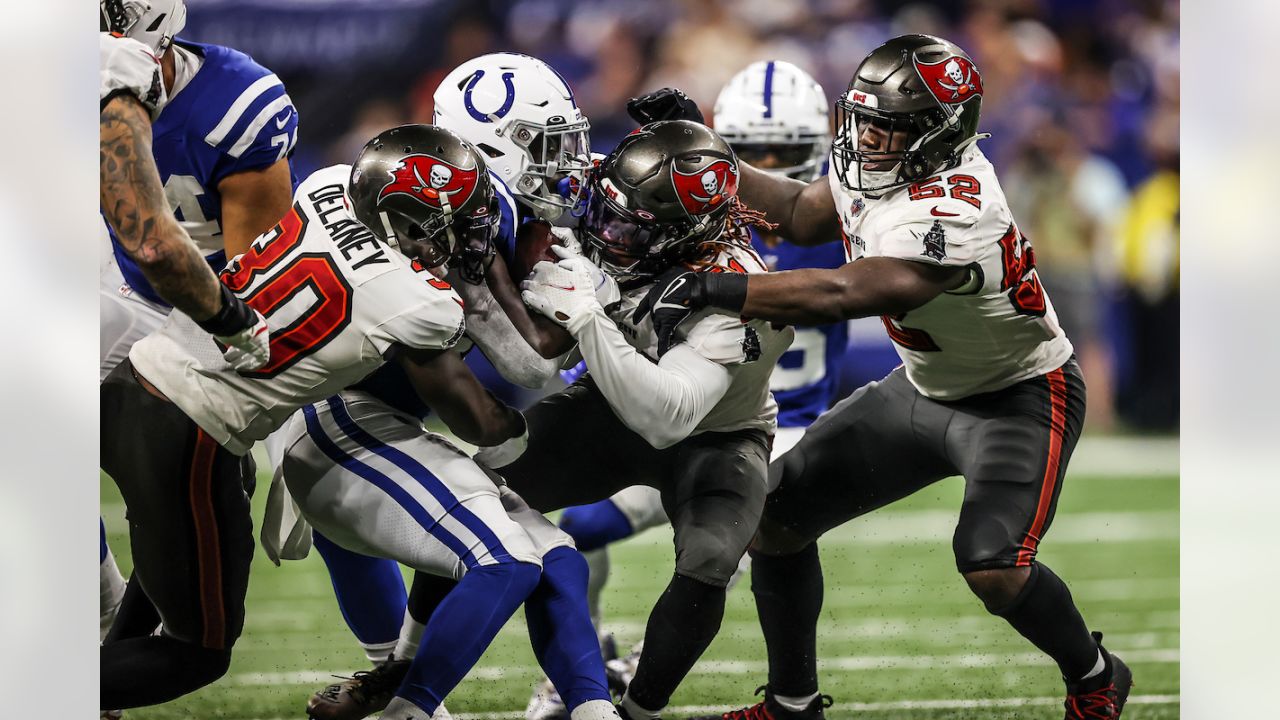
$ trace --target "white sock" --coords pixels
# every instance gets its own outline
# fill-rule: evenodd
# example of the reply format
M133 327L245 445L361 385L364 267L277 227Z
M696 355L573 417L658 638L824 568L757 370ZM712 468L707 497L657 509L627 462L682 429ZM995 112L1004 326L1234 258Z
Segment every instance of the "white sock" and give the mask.
M397 646L397 641L389 641L389 642L370 644L360 643L366 655L370 662L376 665L384 662L390 659L393 651Z
M795 712L800 712L805 710L813 700L820 695L816 692L811 695L804 697L784 696L774 695L773 698L779 705L788 710Z
M661 709L655 710L648 710L638 705L631 697L628 690L619 704L621 708L625 709L632 720L660 720Z
M119 570L112 552L108 548L106 556L100 564L100 642L104 640L114 620L125 592L126 582Z
M620 716L611 702L603 700L593 700L582 704L572 710L570 714L570 720L618 720Z
M1099 649L1096 663L1091 670L1080 679L1085 680L1096 676L1102 673L1105 668L1105 660L1100 649Z
M395 645L393 656L398 659L411 659L415 657L424 631L425 626L414 619L406 608L399 639Z
M593 623L599 632L601 625L601 616L600 599L610 572L610 564L607 546L583 553L589 569L589 573L587 593L588 608Z
M400 696L395 696L380 716L380 720L439 720L449 720L450 716L442 703L433 715L429 715L426 711L410 701Z

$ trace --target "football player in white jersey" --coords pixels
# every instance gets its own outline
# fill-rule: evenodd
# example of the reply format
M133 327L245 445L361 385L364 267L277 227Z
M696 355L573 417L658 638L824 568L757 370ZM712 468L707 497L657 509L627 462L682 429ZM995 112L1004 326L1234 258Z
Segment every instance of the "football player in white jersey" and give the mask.
M780 485L770 496L753 549L753 588L771 662L765 700L724 718L818 719L831 699L818 693L815 638L823 591L816 541L825 531L954 474L965 476L966 492L953 542L957 568L983 604L1056 662L1067 685L1066 718L1119 718L1132 683L1130 670L1091 634L1063 581L1035 558L1052 519L1065 470L1083 421L1086 387L1036 270L1033 250L1012 219L993 168L975 143L984 88L977 66L957 45L933 36L907 35L888 41L865 58L837 106L840 116L829 178L806 185L744 168L743 194L795 242L826 242L836 230L842 231L848 264L834 270L801 270L751 277L670 273L645 300L661 337L676 332L689 313L713 306L747 317L798 324L880 315L905 364L881 381L866 385L815 422L795 449L770 469Z
M761 61L750 64L727 82L717 99L714 112L714 130L728 142L740 160L762 169L807 182L822 176L831 148L829 104L821 86L801 68L783 61ZM770 386L778 405L778 426L772 445L771 460L776 460L798 443L809 423L829 407L836 391L836 369L845 349L846 333L844 321L820 326L797 329L795 341L773 370ZM560 527L571 535L591 567L589 604L604 647L613 644L601 625L600 598L610 572L608 545L669 522L657 489L640 485L625 489L605 501L566 509L560 519ZM794 245L769 232L753 231L752 245L773 270L800 267L835 267L843 263L842 249L833 244L805 248ZM539 687L530 703L529 720L550 720L560 716L549 684ZM634 672L638 651L610 664L615 674L623 677Z
M535 326L510 279L521 280L512 273L529 271L519 247L531 223L570 220L565 210L576 203L589 162L588 124L565 80L543 61L523 54L502 52L483 55L460 64L441 81L435 92L434 124L453 131L481 150L491 173L500 213L492 265L482 269L484 279L459 277L453 284L466 303L467 338L474 341L506 381L525 387L541 388L558 375L559 364L553 357L568 338L559 327ZM315 545L328 567L343 616L375 667L319 689L308 701L308 713L319 720L345 720L363 717L384 708L407 673L431 607L448 592L451 584L424 573L416 573L407 599L397 562L351 553L317 533ZM397 370L386 368L362 385L389 402ZM456 268L450 268L450 281L459 275Z
M241 631L252 544L247 489L255 481L250 446L270 434L302 406L329 397L389 361L401 365L418 393L461 438L485 447L524 436L524 418L486 392L452 349L464 330L462 302L450 286L427 271L469 239L472 227L488 229L491 194L482 160L464 141L441 129L411 125L374 138L371 149L388 142L403 150L404 161L375 177L340 166L319 171L300 186L292 210L223 271L222 284L266 319L270 341L269 362L253 370L237 369L185 313L173 312L162 328L135 344L128 357L102 383L102 467L117 483L128 507L136 577L161 615L162 633L104 645L101 654L103 706L117 709L164 702L208 684L226 672L233 644ZM467 527L453 536L466 546L454 546L476 562L477 584L503 576L502 586L532 592L540 574L531 539L507 516L494 486L446 506L449 517ZM353 208L348 192L380 196L377 215ZM341 453L370 440L351 430ZM398 241L391 247L367 228L375 223ZM465 475L466 457L457 452L450 471ZM438 518L445 533L456 530L447 518ZM495 613L509 597L494 596ZM439 642L459 641L443 631Z
M792 331L715 312L704 313L683 329L676 345L659 363L654 329L646 317L633 313L657 274L676 264L709 273L762 273L767 269L749 244L748 226L757 219L737 203L737 160L727 143L704 126L684 121L648 124L626 137L590 176L585 214L576 232L593 263L565 248L554 248L565 260L539 263L523 285L525 302L572 334L589 370L584 378L528 409L530 440L527 453L511 463L486 450L476 457L496 470L534 508L544 512L603 499L626 487L644 484L658 489L675 529L675 573L654 607L645 637L645 653L619 708L630 719L655 718L719 629L727 585L754 531L765 493L768 447L776 425L776 406L767 386L773 365L790 343ZM603 306L593 289L599 268L619 281L621 301Z
M283 449L282 477L302 514L326 540L350 552L397 561L420 571L462 581L446 595L426 625L416 654L387 662L377 674L390 679L394 665L403 667L382 717L406 720L426 712L439 717L443 699L468 671L512 612L524 601L534 654L569 699L569 716L575 720L616 719L585 600L586 568L569 537L507 490L502 494L474 464L440 436L423 430L420 415L427 409L396 395L394 384L361 382L326 400L303 407L276 441ZM460 276L460 284L475 286L485 282L486 271L505 272L490 242L501 217L480 154L472 148L442 152L429 133L446 133L444 129L407 127L387 132L372 141L355 164L349 200L356 216L388 219L370 226L376 236L394 245L420 229L396 224L407 212L404 202L433 202L472 225L454 229L446 225L425 227L430 234L457 233L457 248L426 264ZM342 703L341 687L330 700L312 698L307 714L324 718L369 712L370 703ZM532 587L509 583L509 569L489 565L530 561L542 567ZM463 193L466 181L485 186L483 206ZM375 688L365 683L345 689L348 696L370 696ZM498 455L512 460L522 447L518 439ZM475 339L486 352L492 352L486 332ZM494 516L505 507L511 517ZM468 179L479 166L481 177Z

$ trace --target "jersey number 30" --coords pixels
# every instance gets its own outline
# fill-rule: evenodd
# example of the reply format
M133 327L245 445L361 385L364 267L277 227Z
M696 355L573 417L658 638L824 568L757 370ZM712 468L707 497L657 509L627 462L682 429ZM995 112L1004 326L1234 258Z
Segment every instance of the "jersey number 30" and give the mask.
M351 322L352 289L328 255L323 253L302 253L283 261L301 241L307 224L306 215L295 206L277 226L257 240L244 255L222 273L221 280L248 304L267 318L274 329L270 335L270 358L266 365L257 370L240 372L247 377L270 378L286 370L333 339ZM263 275L264 280L246 295L241 293Z

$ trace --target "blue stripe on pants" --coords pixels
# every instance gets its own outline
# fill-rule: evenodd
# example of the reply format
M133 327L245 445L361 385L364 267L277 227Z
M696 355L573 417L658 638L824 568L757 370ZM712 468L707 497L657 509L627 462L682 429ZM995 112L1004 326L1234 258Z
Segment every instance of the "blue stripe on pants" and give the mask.
M442 506L450 514L479 539L496 561L516 561L505 549L489 527L460 503L448 488L424 466L406 453L381 441L355 423L341 398L333 395L327 402L340 429L361 446L385 459L418 481Z
M376 486L399 504L432 536L461 558L467 569L475 567L477 563L475 556L468 547L433 518L411 495L383 473L347 454L325 435L314 408L309 405L303 408L308 434L320 450L333 461Z

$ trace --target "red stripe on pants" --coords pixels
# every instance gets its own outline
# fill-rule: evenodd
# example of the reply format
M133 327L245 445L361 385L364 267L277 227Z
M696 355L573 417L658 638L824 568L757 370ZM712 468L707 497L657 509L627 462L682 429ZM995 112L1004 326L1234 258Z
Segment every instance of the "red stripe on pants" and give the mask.
M222 590L220 550L218 532L212 494L213 467L218 443L201 429L197 429L197 437L190 472L189 496L196 538L199 590L204 629L202 645L209 648L222 649L225 645L225 612Z
M1065 428L1066 386L1063 371L1059 368L1046 374L1050 392L1050 437L1047 460L1034 519L1022 543L1016 562L1017 567L1030 565L1043 532L1054 495L1059 469L1063 438Z

